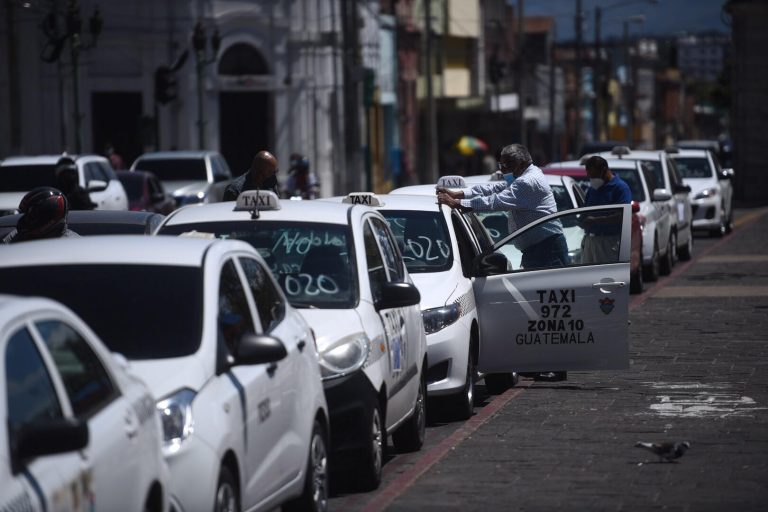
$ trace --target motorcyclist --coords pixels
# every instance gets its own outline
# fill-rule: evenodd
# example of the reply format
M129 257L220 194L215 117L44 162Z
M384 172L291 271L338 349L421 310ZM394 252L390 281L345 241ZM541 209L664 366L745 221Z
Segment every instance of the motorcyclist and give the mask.
M319 197L319 183L314 173L310 171L309 159L298 153L293 153L290 157L290 163L289 174L283 190L284 197L290 198L313 199Z
M31 240L62 237L79 237L79 235L67 228L66 220L68 211L68 204L65 195L57 189L50 187L37 187L25 195L20 202L18 209L22 215L17 222L16 228L9 233L3 238L2 243L7 244Z
M69 210L89 210L94 209L97 205L93 203L88 192L84 188L79 185L79 176L76 164L71 158L66 156L59 159L56 165L55 171L56 177L56 186L67 198Z

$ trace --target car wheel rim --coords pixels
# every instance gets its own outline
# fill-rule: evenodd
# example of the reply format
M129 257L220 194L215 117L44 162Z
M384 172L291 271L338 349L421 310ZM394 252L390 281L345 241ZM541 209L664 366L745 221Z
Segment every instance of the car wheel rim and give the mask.
M234 488L228 482L222 482L217 491L215 512L236 512L236 501Z
M327 453L324 440L321 435L318 434L313 437L311 449L313 497L314 510L320 512L327 510L328 488Z
M380 417L379 414L378 409L374 409L371 430L372 442L373 464L376 475L380 472L382 466L383 450L383 436Z

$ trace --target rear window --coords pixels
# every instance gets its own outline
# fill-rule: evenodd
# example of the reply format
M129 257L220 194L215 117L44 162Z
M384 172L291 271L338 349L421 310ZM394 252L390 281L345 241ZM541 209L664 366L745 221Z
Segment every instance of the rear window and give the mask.
M713 172L708 160L706 157L678 157L674 159L678 171L682 178L709 178L713 177Z
M160 181L208 181L208 179L205 162L202 158L166 159L138 158L134 169L154 172Z
M200 346L202 333L202 273L201 268L154 265L105 264L101 265L76 265L30 266L0 268L0 293L45 296L65 304L77 313L96 333L111 351L123 354L126 358L136 360L180 357L194 354Z
M0 166L0 192L26 192L40 186L53 186L56 184L55 173L55 165L51 164L39 165L4 165Z

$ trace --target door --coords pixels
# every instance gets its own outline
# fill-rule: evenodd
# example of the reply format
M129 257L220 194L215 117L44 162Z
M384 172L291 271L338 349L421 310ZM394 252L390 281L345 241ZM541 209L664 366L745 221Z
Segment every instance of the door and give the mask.
M239 391L242 409L233 424L238 426L241 420L244 437L245 459L243 464L245 472L241 479L243 483L242 502L244 510L251 507L278 489L280 477L280 441L282 428L279 418L279 398L275 375L281 369L275 365L238 365L231 368L228 375ZM220 277L218 318L220 337L229 352L234 354L240 339L245 334L258 332L240 275L231 259L223 265Z
M631 205L613 205L574 210L553 214L499 241L494 247L495 252L483 257L485 271L478 275L474 284L483 342L479 359L479 371L492 373L580 370L622 369L628 367L628 335L629 263L631 244ZM547 236L557 236L558 225L578 228L582 237L568 239L569 264L563 267L510 270L506 254L510 245L524 254L539 243L549 243ZM587 236L583 227L588 222L600 222L606 239ZM607 242L600 250L592 250L592 244Z
M269 93L263 92L221 92L220 97L220 146L221 152L235 175L240 175L247 171L255 154L262 150L271 148L272 119ZM285 179L285 175L277 177L280 182Z
M142 507L145 495L141 485L141 475L139 434L140 424L134 408L120 392L111 375L88 344L83 335L68 324L57 319L35 321L35 325L57 369L65 388L75 417L88 422L89 432L89 445L84 454L94 470L87 475L97 493L93 499L97 509L119 507L138 509Z
M93 153L101 154L109 143L122 158L126 165L130 166L134 159L144 152L144 146L153 143L151 135L147 130L146 124L142 123L142 94L138 92L93 92L92 97L92 113Z

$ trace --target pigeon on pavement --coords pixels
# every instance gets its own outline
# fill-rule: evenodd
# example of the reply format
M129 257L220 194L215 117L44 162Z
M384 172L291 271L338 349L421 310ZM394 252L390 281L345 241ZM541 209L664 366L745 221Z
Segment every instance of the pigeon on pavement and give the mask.
M634 446L645 449L653 453L659 457L659 462L667 461L668 462L676 462L675 459L681 458L689 447L690 449L690 444L687 440L682 442L651 443L641 442L637 442Z

